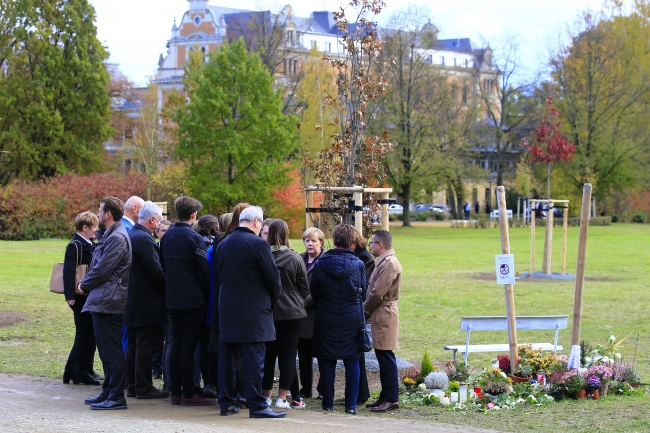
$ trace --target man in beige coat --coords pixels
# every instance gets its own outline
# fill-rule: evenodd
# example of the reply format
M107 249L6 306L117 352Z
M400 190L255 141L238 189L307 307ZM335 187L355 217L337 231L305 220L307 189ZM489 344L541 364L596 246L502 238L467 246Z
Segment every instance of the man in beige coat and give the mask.
M400 287L402 267L395 255L392 245L392 236L388 231L380 230L373 233L370 245L370 249L374 257L374 269L369 279L366 301L364 303L364 310L367 321L371 326L373 344L380 369L380 378L382 389L380 396L376 401L367 405L374 412L384 412L398 408L398 368L393 350L399 349L399 319L398 302Z

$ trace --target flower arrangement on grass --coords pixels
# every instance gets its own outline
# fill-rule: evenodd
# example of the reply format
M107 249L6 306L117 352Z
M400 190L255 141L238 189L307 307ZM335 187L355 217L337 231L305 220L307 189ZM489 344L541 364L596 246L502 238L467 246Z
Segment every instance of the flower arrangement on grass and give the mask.
M562 388L569 394L574 394L584 389L585 389L585 379L577 370L573 370L565 373L564 378L559 382L562 384Z
M614 374L612 369L604 365L597 365L589 368L582 374L586 378L593 376L597 376L601 381L604 384L612 380Z
M402 382L407 390L411 389L422 383L421 371L416 367L411 367L406 370L404 375L402 378Z
M461 384L467 383L469 379L469 365L464 362L456 361L446 362L444 365L444 369L449 379L457 382Z
M600 379L598 376L592 375L594 376L590 376L587 380L587 387L592 391L597 389L601 387L602 384Z
M507 375L498 368L493 368L485 373L484 377L479 382L481 385L483 392L495 396L511 391L511 382Z
M619 362L622 360L622 356L618 350L622 343L631 335L629 333L627 336L619 340L616 336L610 335L605 345L597 344L589 353L585 354L583 367L587 368L596 365L606 365L610 366L615 362Z
M532 345L528 344L529 345L520 345L518 348L518 356L520 357L519 364L522 365L529 365L534 373L540 371L545 370L550 366L558 362L558 358L555 352L551 351L547 352L543 352L542 349L533 350Z

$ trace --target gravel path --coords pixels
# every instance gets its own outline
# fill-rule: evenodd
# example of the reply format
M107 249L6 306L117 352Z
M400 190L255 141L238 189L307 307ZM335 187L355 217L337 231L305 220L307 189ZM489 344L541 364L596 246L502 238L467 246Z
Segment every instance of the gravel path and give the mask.
M328 414L320 412L292 410L283 420L262 420L250 419L246 410L235 416L219 417L216 406L206 407L191 407L171 406L168 400L153 401L128 399L128 409L119 411L93 411L83 404L84 398L97 395L100 387L77 385L63 385L60 381L44 378L0 373L0 431L4 433L16 432L45 433L63 432L67 433L82 432L105 433L136 432L176 433L186 432L197 433L212 433L216 431L230 433L285 432L292 431L350 433L392 432L427 433L433 432L467 433L487 433L493 431L470 427L392 418L390 413L370 416L352 416L341 414Z

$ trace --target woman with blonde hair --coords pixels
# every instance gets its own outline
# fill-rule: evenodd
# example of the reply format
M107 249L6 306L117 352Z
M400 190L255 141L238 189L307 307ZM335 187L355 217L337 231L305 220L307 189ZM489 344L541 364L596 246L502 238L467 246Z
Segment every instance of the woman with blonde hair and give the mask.
M75 327L75 338L63 373L63 383L68 384L72 379L74 384L98 385L101 378L94 373L93 367L96 344L91 312L82 312L87 296L77 295L75 289L75 278L77 265L81 264L90 265L95 248L95 244L92 241L99 222L97 215L89 211L78 214L75 218L75 227L77 231L70 242L66 247L63 272L64 294L67 303L73 311Z

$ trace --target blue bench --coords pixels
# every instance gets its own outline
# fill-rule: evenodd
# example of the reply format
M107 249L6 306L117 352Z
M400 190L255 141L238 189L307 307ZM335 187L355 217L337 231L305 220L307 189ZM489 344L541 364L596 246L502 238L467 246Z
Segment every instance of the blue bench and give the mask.
M453 350L453 360L456 360L456 356L457 352L463 353L465 362L467 362L468 353L473 352L509 352L509 344L470 344L471 331L508 331L508 321L506 316L472 316L470 317L462 317L461 322L461 331L466 331L466 341L464 345L450 345L444 346L444 350ZM558 345L559 329L567 329L568 316L516 316L516 327L517 331L524 330L555 330L555 337L553 343L517 343L520 344L531 344L533 349L561 351L563 347Z

